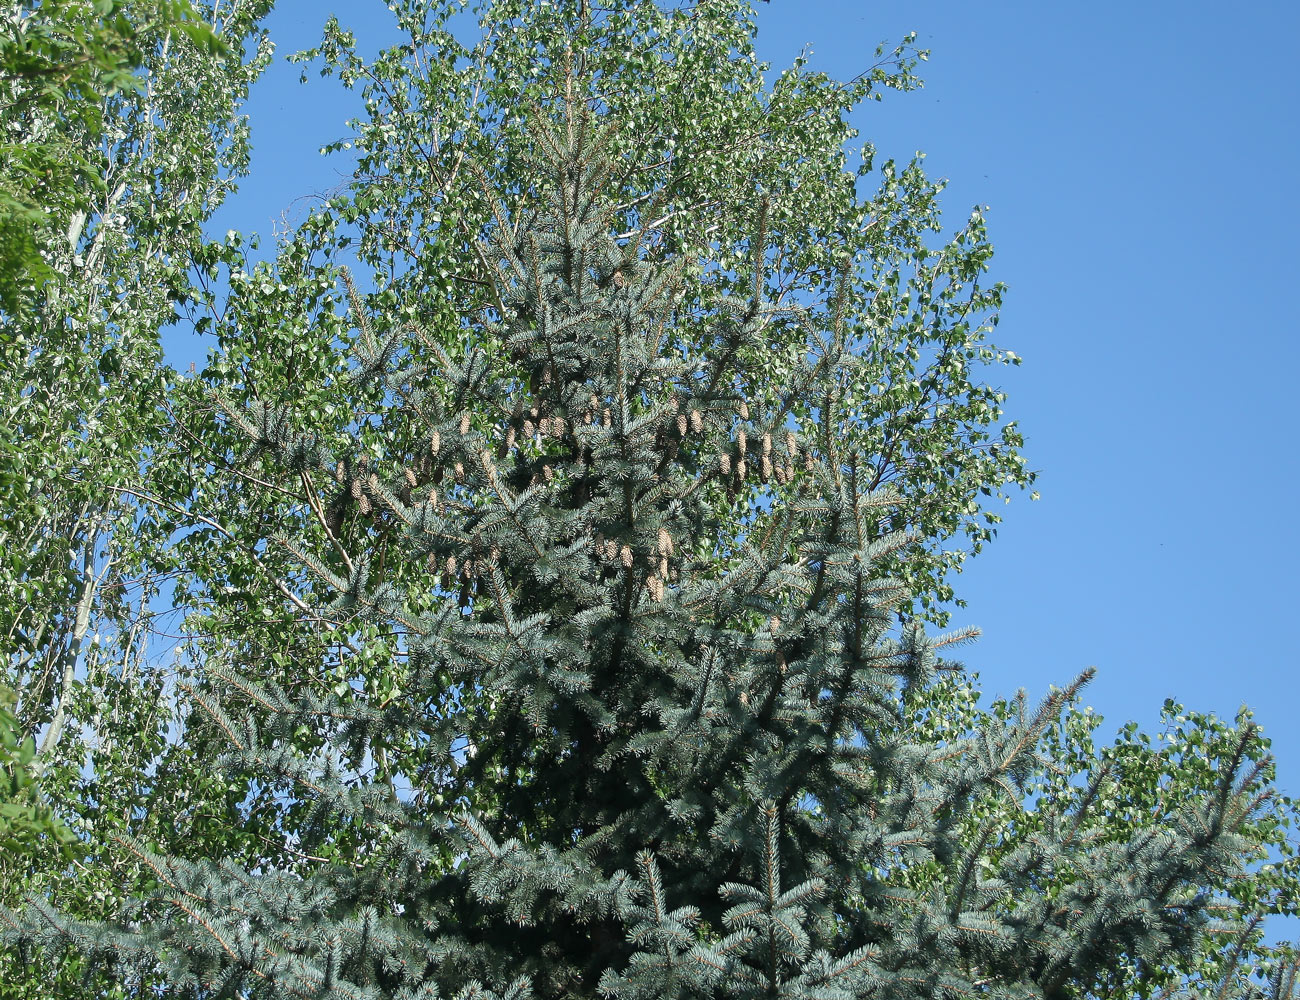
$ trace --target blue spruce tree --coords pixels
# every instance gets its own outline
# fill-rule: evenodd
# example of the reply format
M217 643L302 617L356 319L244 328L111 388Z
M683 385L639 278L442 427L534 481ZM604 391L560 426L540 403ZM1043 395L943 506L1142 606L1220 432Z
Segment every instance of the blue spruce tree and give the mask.
M838 395L857 362L836 308L824 326L801 308L765 302L762 278L710 318L706 344L680 343L671 324L684 262L662 259L645 229L622 238L601 191L617 165L587 104L570 99L533 112L532 209L499 213L480 246L490 305L465 325L495 347L452 357L421 331L379 343L361 312L356 383L382 389L383 418L418 429L421 451L376 462L328 451L285 410L266 406L228 416L284 466L336 478L341 497L397 528L401 557L437 568L436 592L405 593L377 575L371 559L301 549L300 563L338 595L333 613L387 622L399 635L411 669L401 699L317 698L219 668L194 702L230 745L224 767L255 774L306 817L286 837L306 864L290 871L243 867L236 858L184 863L129 844L157 885L112 927L79 925L35 901L9 920L19 947L76 947L89 961L164 970L176 997L377 1000L609 998L613 1000L1084 997L1118 961L1154 966L1191 946L1215 917L1209 879L1245 873L1249 855L1239 831L1265 785L1246 730L1213 795L1125 842L1096 843L1092 834L1110 776L1103 772L1026 837L985 820L991 795L1022 803L1026 780L1045 767L1039 741L1086 675L1033 710L942 745L922 742L902 720L967 633L931 637L898 615L908 595L875 567L910 539L887 529L895 496L873 489L837 429ZM776 321L802 325L807 348L795 378L763 406L765 331ZM372 776L376 737L398 730L425 751ZM721 532L720 499L755 486L758 500L739 531ZM762 206L756 204L752 267L760 272L767 245ZM818 430L797 435L790 413L813 399ZM348 830L365 848L335 861L324 849Z

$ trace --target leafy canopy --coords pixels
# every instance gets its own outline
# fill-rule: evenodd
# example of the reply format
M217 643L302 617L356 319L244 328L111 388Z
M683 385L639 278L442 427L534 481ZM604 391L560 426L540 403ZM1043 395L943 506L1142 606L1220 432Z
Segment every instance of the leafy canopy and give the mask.
M187 0L21 0L0 17L0 115L9 127L0 136L0 299L0 308L13 315L24 309L24 298L53 274L40 250L38 236L64 211L83 202L85 189L98 190L102 185L101 172L93 154L76 140L80 131L99 136L103 129L102 98L122 89L134 90L142 86L137 74L156 32L174 31L188 38L211 58L220 58L227 52L223 43ZM51 113L61 121L57 131L32 133L28 126ZM0 344L9 339L0 329Z
M1252 726L1231 734L1205 776L1210 795L1168 803L1160 825L1144 821L1122 837L1104 811L1114 784L1106 759L1090 765L1079 790L1033 810L1025 802L1053 768L1041 745L1081 683L940 741L907 723L948 665L939 651L970 634L928 639L916 623L894 630L907 590L878 569L908 538L886 528L897 494L872 488L835 402L861 360L849 343L841 290L824 315L750 294L722 299L698 351L676 350L670 320L695 260L654 256L654 228L627 230L602 183L619 163L566 65L559 113L535 108L523 209L498 208L479 249L490 297L468 320L490 345L454 359L417 325L381 338L360 309L353 386L377 385L382 404L373 419L411 426L420 451L378 455L329 447L289 405L227 406L227 416L260 454L343 487L362 516L386 521L401 559L431 567L434 589L404 587L373 573L379 553L331 545L313 553L279 540L334 597L332 620L385 623L409 666L402 699L313 695L216 665L194 702L231 746L225 764L307 807L291 845L316 864L283 870L165 856L123 839L158 882L115 929L68 919L39 902L20 933L49 946L62 939L117 967L154 970L179 990L204 995L399 997L838 997L843 995L1061 997L1107 989L1116 968L1132 967L1141 985L1172 956L1189 960L1209 929L1239 934L1224 884L1246 877L1268 782ZM808 348L769 404L757 351L769 323L793 313ZM719 502L753 479L768 500L739 531L717 516ZM791 428L795 400L822 399L810 434ZM761 274L768 236L758 211L750 266ZM419 744L424 752L376 765L381 748ZM369 830L367 848L348 857L329 850Z
M772 887L828 863L799 853L851 793L815 774L772 813L796 768L772 759L773 741L796 759L812 685L798 698L755 669L771 619L752 607L708 619L729 638L733 666L704 687L708 727L688 729L699 678L676 679L674 661L701 618L671 619L627 661L653 660L636 695L571 687L574 673L600 676L588 639L527 698L514 678L487 670L503 627L492 567L517 591L532 577L511 547L470 538L469 527L504 523L477 446L430 455L431 427L490 445L503 480L584 436L593 449L604 412L572 432L501 403L557 398L528 384L511 281L553 273L501 233L533 233L550 261L557 227L534 213L556 165L539 151L536 107L578 94L604 125L599 224L570 247L598 262L639 236L634 265L593 270L598 308L573 329L606 337L603 296L665 282L638 322L657 322L665 357L684 365L729 349L718 330L760 300L764 329L735 343L734 372L763 373L697 410L679 406L665 428L678 447L668 464L697 483L687 531L649 538L637 606L672 604L686 582L712 581L714 606L758 571L744 560L782 499L819 490L838 463L823 428L835 427L840 474L866 495L879 635L912 598L936 620L960 556L943 539L964 535L977 550L998 519L978 498L1032 479L981 366L1018 359L986 344L1002 291L981 279L991 251L979 216L949 244L938 243L937 189L919 167L845 158L846 110L883 88L915 86L907 43L849 85L809 72L803 59L769 91L750 48L751 15L745 4L483 5L484 42L465 48L444 29L456 4L397 4L410 43L366 63L333 21L317 55L368 99L353 136L363 170L283 242L275 264L250 265L251 240L202 245L193 226L226 190L219 171L241 166L247 147L221 124L256 67L165 57L166 85L96 111L120 145L95 208L110 226L78 223L92 268L75 261L47 314L86 302L86 345L64 351L63 331L21 332L51 363L32 379L55 386L80 352L90 367L56 409L34 392L27 420L41 434L6 471L24 491L43 561L19 566L17 676L26 678L25 727L66 712L79 734L51 742L51 790L96 852L95 874L69 880L47 863L24 873L84 952L10 951L0 976L71 996L88 967L102 995L128 996L186 981L202 992L243 981L252 995L316 991L322 975L342 994L465 982L462 959L499 987L507 966L533 967L535 989L556 991L566 975L628 996L665 991L660 948L686 991L713 988L717 962L771 992L773 951L723 933L787 935L776 963L780 989L845 987L861 970L849 961L815 987L806 959L845 951L863 912L949 935L926 974L990 968L953 937L996 933L950 915L981 884L1070 830L1087 851L1061 851L986 907L1015 925L1034 898L1089 900L1128 937L1068 961L1041 940L1008 947L999 984L1024 971L1039 987L1126 998L1184 983L1220 995L1253 989L1244 974L1274 962L1277 995L1288 995L1285 956L1261 947L1263 913L1295 907L1290 863L1253 867L1264 849L1285 856L1290 803L1270 794L1266 745L1245 717L1232 726L1171 708L1167 743L1153 749L1135 730L1098 750L1092 718L1059 692L1037 715L1012 702L979 711L970 685L917 679L917 637L853 696L874 699L863 739L875 796L910 832L871 873L892 904L799 883L779 925L727 908L724 896L775 914ZM1232 801L1226 864L1202 868L1173 840L1201 900L1179 913L1135 913L1133 891L1105 897L1105 875L1156 827L1187 831L1217 800ZM194 602L192 715L166 703L168 667L131 651L153 583L125 602L114 578L101 593L96 559L179 578ZM218 426L198 382L152 384L151 336L176 303L193 308L222 344L204 379L233 418ZM976 759L1015 726L1026 751L1001 779L991 769L935 830L900 805L900 789L939 790L951 777L924 747ZM545 512L598 555L583 601L619 585L625 550L562 504ZM621 830L576 845L573 834L627 808L674 821L649 851ZM842 339L829 393L784 396L828 329ZM431 549L402 516L433 486L450 534ZM455 607L457 657L419 659L423 622ZM98 645L66 644L93 621L119 627L129 669L114 675ZM636 468L593 453L586 472L596 506ZM411 409L411 389L464 390L441 426ZM691 753L737 771L690 800ZM194 892L224 945L202 935L186 961L171 952L192 930ZM124 903L153 936L115 935L94 923ZM129 183L169 155L184 163L157 192ZM161 108L173 126L162 149L131 145ZM882 984L932 944L900 935ZM463 940L397 916L453 912ZM522 600L553 622L576 610L544 592ZM732 814L721 855L709 836L672 838ZM273 925L278 959L240 958ZM611 896L592 882L617 863L631 880ZM64 579L57 539L92 557ZM107 444L115 458L90 477L70 471ZM801 906L851 925L799 929ZM550 489L573 456L532 466ZM45 617L65 593L92 613ZM347 375L338 346L358 346L362 373ZM91 745L94 771L82 781L69 763ZM553 886L575 872L586 881L557 904ZM426 960L424 978L389 967L414 954ZM816 534L830 501L789 530ZM135 289L97 316L104 287ZM124 420L138 389L158 408ZM787 408L768 449L758 424ZM700 874L730 864L725 892ZM692 850L702 859L687 885L680 857ZM437 824L464 815L468 842ZM574 137L559 129L549 149L572 152ZM358 289L334 265L356 258ZM598 720L614 715L626 730L612 737ZM58 674L85 659L84 683ZM581 749L602 749L595 779ZM901 666L908 683L891 691L887 673ZM210 754L237 747L214 774Z

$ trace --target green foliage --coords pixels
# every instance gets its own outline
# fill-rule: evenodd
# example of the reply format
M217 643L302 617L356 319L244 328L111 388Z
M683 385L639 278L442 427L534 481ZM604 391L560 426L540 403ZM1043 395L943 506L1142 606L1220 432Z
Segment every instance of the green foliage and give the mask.
M14 857L29 857L43 848L66 858L70 856L75 836L55 818L51 808L38 797L34 770L35 742L30 736L23 740L12 712L14 694L0 686L0 848ZM5 903L17 904L18 898L4 898Z
M942 283L968 256L988 260L983 231L918 272L911 254L937 230L936 185L926 182L918 164L880 169L878 193L862 205L844 151L849 110L883 90L915 87L912 42L879 52L870 71L846 86L797 65L771 88L752 53L752 16L745 4L726 2L677 11L652 4L619 4L579 19L576 6L481 4L482 42L466 48L448 31L457 3L404 3L392 8L410 43L363 61L342 26L331 20L320 48L303 56L365 93L366 113L345 140L361 153L355 180L323 201L278 247L275 264L248 262L254 248L236 234L205 265L212 289L194 302L200 327L219 339L211 364L171 402L197 473L166 497L194 526L177 541L177 603L199 610L188 622L199 662L238 672L260 662L290 694L402 702L410 692L411 674L391 625L343 619L320 607L329 596L295 553L317 553L335 572L369 552L371 577L435 601L440 574L426 563L401 557L397 523L381 510L363 511L345 487L311 469L289 469L212 419L217 398L228 407L270 403L327 447L374 466L385 455L419 453L415 425L371 419L384 403L381 384L347 382L344 355L362 336L344 316L338 268L349 262L358 273L355 308L381 341L418 322L436 346L459 358L474 344L493 351L492 333L462 321L485 304L491 285L478 249L496 195L513 212L527 199L527 141L519 111L525 101L554 95L566 44L589 68L581 82L609 112L629 169L616 177L620 230L659 220L655 259L695 259L671 320L681 351L708 341L708 317L722 296L744 293L753 271L715 263L747 259L757 208L765 195L774 240L786 248L764 277L772 295L817 303L842 233L856 233L873 214L893 222L848 239L870 265L853 270L853 281ZM910 499L897 516L921 529L892 564L936 620L963 548L937 540L947 532L969 533L976 549L994 528L973 498L998 494L1010 476L1029 482L1012 428L1009 448L977 437L1000 421L1000 393L979 380L979 367L1002 356L984 343L980 322L947 330L940 316L909 325L894 321L894 311L856 320L878 349L873 372L896 389L858 400L864 382L842 389L857 416L846 433L875 435L877 478L906 477ZM393 730L375 735L374 766L394 781L392 760L417 761L430 774L437 759L419 735ZM712 491L720 534L740 527L761 503L761 484L753 476L733 492ZM778 385L797 361L798 325L777 318L764 360ZM264 789L249 808L296 829L307 810ZM960 339L962 351L940 364L925 338ZM319 746L320 738L303 731L293 738L304 751ZM793 417L811 427L808 401L798 400ZM755 187L764 176L789 178L771 192ZM420 787L417 802L444 798L437 788ZM920 413L932 404L949 408L941 421ZM474 793L485 810L495 792L484 785ZM913 378L925 380L921 395L904 390ZM867 155L861 174L869 183L875 162Z
M94 138L103 132L102 99L120 90L137 90L142 84L136 75L158 33L177 32L211 59L227 55L226 45L186 0L22 0L0 18L0 116L8 127L0 137L0 300L0 308L16 317L26 308L26 299L55 274L41 251L41 237L60 216L84 202L86 190L102 193L103 180L95 149L78 140L78 132ZM60 124L50 133L39 127L39 122L53 118ZM12 330L0 333L0 345L11 339Z
M1278 848L1289 803L1271 801L1269 762L1253 725L1179 716L1160 749L1130 731L1098 752L1087 713L1066 714L1087 674L1031 711L1022 699L977 712L970 689L936 680L954 668L941 653L971 633L934 638L897 618L908 589L879 571L910 540L887 527L899 494L878 488L835 394L865 365L845 309L774 302L759 289L719 300L704 347L680 349L673 324L694 260L660 256L655 225L625 234L605 181L618 170L617 122L580 97L581 71L556 69L560 101L534 108L520 208L499 205L477 248L488 284L481 309L461 317L474 347L455 357L418 323L383 334L351 292L355 360L335 398L375 400L351 432L277 401L218 398L228 427L248 439L250 460L338 489L374 534L334 529L322 504L288 528L321 532L314 548L287 534L275 539L299 567L282 596L317 618L353 656L403 664L399 693L350 681L335 689L284 683L231 634L193 691L195 739L225 737L221 775L254 784L279 807L264 836L283 841L282 864L238 842L200 859L124 836L121 843L152 873L153 891L126 901L114 926L72 918L41 899L13 923L22 947L68 946L125 981L144 972L180 995L284 997L887 997L1141 995L1216 970L1223 993L1256 989L1238 981L1259 904L1292 906L1266 879L1244 892L1262 848ZM766 329L793 315L806 345L769 402ZM767 500L742 526L718 513L756 478ZM1206 935L1223 931L1245 945L1204 961ZM761 273L769 242L760 217L754 229L753 271ZM802 399L823 400L807 432L793 418ZM419 567L425 576L384 571L390 562ZM850 258L836 295L848 299ZM1271 994L1290 995L1284 971Z
M974 687L949 668L911 619L943 620L953 572L997 530L992 498L1033 481L988 372L1019 359L989 344L1003 289L984 280L992 251L979 212L946 241L923 165L849 158L847 115L859 102L917 85L911 38L847 84L796 65L767 83L746 3L481 3L482 42L466 47L447 28L460 3L402 0L390 6L410 41L367 62L333 19L313 57L367 101L346 142L361 152L357 176L313 211L264 264L238 232L209 244L199 228L247 165L247 130L235 110L270 53L255 25L267 4L226 6L211 32L178 4L61 1L6 22L5 79L4 136L20 136L0 193L31 226L6 291L0 477L12 515L0 527L0 624L18 701L8 762L21 844L57 813L80 841L72 859L26 849L0 855L0 879L35 908L8 918L0 996L363 997L1005 995L1025 996L1295 995L1293 956L1263 943L1266 913L1294 914L1293 805L1274 791L1267 744L1244 715L1234 725L1167 706L1168 730L1154 743L1131 726L1105 747L1071 687L1034 712L1015 700L980 709ZM158 330L183 315L220 345L198 378L179 379L160 362ZM159 654L155 621L173 605L185 613L179 649Z
M449 351L462 350L462 318L480 306L490 285L475 244L491 217L490 188L513 213L528 195L524 106L556 97L556 72L567 57L582 71L576 87L614 123L610 146L621 167L604 182L620 233L654 223L654 258L692 260L672 321L674 350L695 351L709 344L711 318L726 298L754 294L753 237L759 214L772 245L757 280L770 301L805 304L814 322L836 300L863 364L834 393L876 485L893 485L903 499L887 526L916 536L889 564L910 589L914 610L943 625L954 600L952 573L995 534L1006 492L1033 484L1017 427L1004 419L997 370L1020 359L989 343L1004 289L985 278L992 250L978 209L954 235L943 239L937 199L943 185L926 177L919 157L908 163L879 162L870 144L850 155L849 113L864 102L919 86L914 38L875 51L875 61L853 80L841 83L811 69L805 56L777 75L753 54L754 14L747 0L688 5L620 2L595 8L577 0L542 5L503 0L476 4L482 41L466 46L448 28L461 2L408 0L390 5L407 40L368 61L357 53L352 35L332 19L318 48L297 56L363 93L367 113L326 151L351 147L360 155L354 181L314 210L295 240L322 262L355 257L375 290L365 298L379 336L414 320L435 331ZM799 363L804 336L798 321L783 317L770 323L760 350L775 387L785 383ZM750 516L761 491L746 487L728 500L726 515L736 525ZM294 384L263 367L262 398L276 398ZM800 400L791 414L805 433L815 425L817 400ZM854 262L843 297L833 295L845 257Z
M207 6L200 22L188 3L54 3L22 4L0 24L0 139L23 153L0 158L0 197L39 214L39 226L19 222L22 244L6 243L0 346L0 481L6 513L0 524L0 638L5 684L18 694L13 714L18 742L31 747L44 801L79 841L72 865L56 851L0 852L0 880L9 901L31 892L86 920L112 917L124 897L148 887L150 875L114 838L129 834L171 851L222 849L260 832L256 823L237 833L230 820L246 791L207 774L200 740L174 745L185 714L176 693L187 661L159 652L158 631L166 631L166 580L177 570L169 546L175 523L138 497L174 492L191 467L168 429L166 398L177 378L161 361L160 333L195 289L191 266L205 254L202 226L247 166L247 127L237 109L271 53L255 27L267 3ZM0 996L124 997L124 988L107 973L86 980L84 963L47 952L0 951Z
M1234 916L1232 922L1202 936L1189 952L1165 955L1159 963L1118 962L1088 988L1088 996L1121 998L1157 996L1164 990L1198 988L1213 994L1226 985L1230 995L1249 993L1249 973L1290 968L1296 960L1291 946L1266 945L1266 919L1273 914L1297 914L1296 844L1293 839L1298 819L1295 802L1269 786L1275 777L1268 743L1244 707L1232 724L1169 700L1161 710L1162 729L1152 736L1127 723L1108 747L1097 740L1104 719L1074 701L1044 733L1041 752L1054 765L1026 782L1029 808L1024 809L1000 796L990 796L974 813L965 836L974 842L991 829L990 850L999 858L1015 850L1029 838L1059 830L1085 806L1091 823L1077 834L1096 847L1128 843L1149 830L1178 822L1179 814L1223 792L1221 777L1225 764L1239 757L1237 768L1253 776L1261 791L1242 818L1243 856L1250 859L1250 878L1230 878L1210 872L1204 888L1215 896L1210 911ZM1023 712L1020 702L1000 700L982 710L975 675L951 675L915 701L906 722L922 740L947 743ZM1067 866L1051 873L1049 892L1056 893L1079 879L1080 871Z

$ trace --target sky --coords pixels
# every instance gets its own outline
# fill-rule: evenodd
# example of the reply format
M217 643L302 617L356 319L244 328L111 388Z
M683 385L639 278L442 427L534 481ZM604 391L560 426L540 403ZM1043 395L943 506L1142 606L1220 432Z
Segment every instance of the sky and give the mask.
M1300 233L1300 92L1292 48L1300 32L1300 6L1291 2L1032 2L777 0L759 5L757 48L776 76L807 44L811 67L847 79L870 65L876 44L914 32L931 57L922 67L925 89L861 108L853 122L884 158L903 160L922 149L930 176L947 177L946 230L956 230L974 204L984 205L997 252L991 275L1011 288L995 341L1025 358L1022 368L991 373L1010 395L1006 412L1024 431L1042 499L1013 501L997 538L955 582L967 605L953 623L980 625L984 636L962 654L989 693L1042 695L1093 665L1099 670L1083 699L1106 718L1106 732L1131 719L1152 729L1166 697L1229 717L1247 703L1274 742L1282 788L1300 796L1299 657L1291 631L1300 590L1292 561L1300 547L1295 498L1300 484L1292 403L1300 377L1300 348L1284 306L1296 289L1294 241ZM346 182L349 162L319 157L319 146L342 135L358 104L333 82L312 77L305 87L283 56L315 42L330 10L356 32L363 51L390 41L388 12L379 0L279 0L268 24L279 51L248 104L254 147L251 173L209 228L260 232L268 243L277 224L306 215L302 197ZM206 344L175 333L166 346L177 366L202 358Z

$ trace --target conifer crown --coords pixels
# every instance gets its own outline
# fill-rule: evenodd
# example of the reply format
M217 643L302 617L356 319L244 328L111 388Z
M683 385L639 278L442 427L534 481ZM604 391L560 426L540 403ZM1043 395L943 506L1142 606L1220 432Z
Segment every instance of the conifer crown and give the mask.
M365 854L292 872L246 871L235 860L185 863L130 845L159 885L116 929L78 925L35 903L23 933L48 942L59 936L114 962L162 963L184 996L403 998L839 998L1075 995L1121 955L1152 962L1186 945L1209 918L1202 872L1242 868L1235 831L1251 808L1260 777L1229 761L1219 797L1130 843L1090 843L1092 792L1051 825L1012 843L982 817L990 794L1019 802L1042 735L1087 675L1034 710L948 745L919 743L904 723L908 702L946 668L941 651L974 633L932 637L897 616L906 591L875 568L908 538L886 530L893 494L869 489L835 422L837 391L856 362L835 307L823 329L802 308L765 303L759 275L751 298L725 300L706 343L679 343L672 322L683 262L662 260L646 230L619 241L601 191L614 163L599 123L570 92L559 112L533 111L535 208L512 217L502 208L480 248L492 301L469 326L497 347L452 356L422 330L380 342L351 290L360 337L356 381L381 386L388 419L417 428L421 450L381 462L329 451L272 406L229 416L288 466L332 477L361 513L400 525L403 558L429 566L434 589L416 594L386 583L369 556L299 550L300 561L337 594L335 614L374 617L399 629L410 666L404 696L394 704L307 696L213 667L221 688L194 697L232 746L227 767L253 770L314 809L296 850L309 857L344 826L370 830ZM764 393L764 329L778 314L803 326L807 350L790 383ZM427 752L391 765L400 782L366 777L386 733L401 730ZM715 512L721 495L753 498L741 531L722 536ZM790 409L803 399L820 400L817 434L796 434ZM751 248L758 271L767 245L761 204ZM1041 887L1068 864L1078 874L1049 895ZM305 729L319 736L315 753L290 738Z

